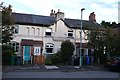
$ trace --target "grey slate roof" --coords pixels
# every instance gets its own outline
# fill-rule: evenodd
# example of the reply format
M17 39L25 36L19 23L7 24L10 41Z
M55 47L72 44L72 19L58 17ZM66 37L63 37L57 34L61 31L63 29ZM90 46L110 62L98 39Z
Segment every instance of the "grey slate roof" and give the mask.
M55 18L48 16L35 15L29 14L13 13L12 15L15 21L15 23L22 24L26 24L39 25L48 26L54 23L55 22Z
M36 25L49 26L55 23L56 21L55 17L46 16L38 15L28 14L16 13L12 13L12 15L15 21L15 23L19 24L23 24ZM68 27L73 28L80 28L80 24L81 20L77 19L71 19L65 18L65 20L63 20ZM102 27L97 23L91 22L92 21L83 20L83 29L98 29Z

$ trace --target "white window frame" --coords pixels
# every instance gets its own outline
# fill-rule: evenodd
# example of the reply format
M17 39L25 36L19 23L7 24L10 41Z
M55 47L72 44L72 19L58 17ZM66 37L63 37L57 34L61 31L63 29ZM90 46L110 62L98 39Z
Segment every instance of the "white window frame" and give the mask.
M45 37L46 36L52 36L52 29L51 28L47 28L45 32ZM46 35L48 33L50 33L50 35Z
M27 35L29 35L29 31L30 31L29 27L27 27Z
M32 32L33 34L31 35L35 35L35 29L36 28L32 27Z
M34 55L40 55L41 53L41 47L34 47Z
M19 47L20 49L19 45L21 45L17 42L10 42L11 45L10 45L15 52L19 52ZM15 44L14 46L12 45Z
M37 33L38 31L37 36L41 35L40 34L40 30L41 29L37 28Z
M53 54L54 50L54 44L50 43L47 43L45 46L46 54ZM52 51L51 53L46 51L48 50L46 49L50 49L51 47Z
M18 34L19 32L19 26L18 25L14 25L13 28L13 32L14 34Z
M67 38L68 37L69 38L73 38L73 30L68 30ZM72 34L72 36L69 36L69 34Z

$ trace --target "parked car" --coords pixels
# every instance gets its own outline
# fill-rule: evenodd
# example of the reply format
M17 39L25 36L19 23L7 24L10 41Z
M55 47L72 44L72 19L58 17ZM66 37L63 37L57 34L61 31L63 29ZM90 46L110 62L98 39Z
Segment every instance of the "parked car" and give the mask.
M116 71L120 72L120 57L116 57L106 62L105 67L109 69L109 70Z

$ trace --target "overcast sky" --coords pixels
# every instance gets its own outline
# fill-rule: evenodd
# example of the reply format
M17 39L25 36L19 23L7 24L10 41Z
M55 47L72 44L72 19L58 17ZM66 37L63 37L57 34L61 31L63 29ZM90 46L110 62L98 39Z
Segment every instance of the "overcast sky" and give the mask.
M80 19L81 11L80 13L81 8L85 8L85 9L83 13L83 18L84 20L88 20L89 15L91 12L95 12L96 16L96 20L99 24L103 20L110 22L114 22L114 20L117 24L118 22L118 4L119 0L1 0L3 1L5 6L10 5L8 4L12 5L13 12L24 13L33 14L49 16L49 15L51 11L51 9L55 10L57 12L59 8L60 10L60 11L65 13L65 18Z

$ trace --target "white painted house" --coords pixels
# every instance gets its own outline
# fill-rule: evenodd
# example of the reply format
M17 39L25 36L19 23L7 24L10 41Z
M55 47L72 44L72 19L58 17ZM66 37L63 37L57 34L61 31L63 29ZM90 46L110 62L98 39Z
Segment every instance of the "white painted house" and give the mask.
M24 65L27 61L27 63L35 63L40 64L38 63L44 64L44 57L46 57L53 54L57 53L60 50L62 41L67 40L69 40L75 44L76 48L74 55L79 55L80 34L80 21L82 20L76 19L69 19L64 17L65 15L64 13L59 11L59 9L57 13L56 13L51 10L50 16L35 15L31 14L13 13L12 15L15 20L14 31L13 39L11 42L11 44L16 52L17 55L22 57L23 63ZM94 13L91 13L89 17L89 21L85 20L83 20L83 29L82 33L83 41L82 39L83 51L83 55L88 55L92 48L90 48L87 44L88 41L84 39L88 38L87 37L85 33L87 31L96 27L96 28L101 26L97 23L96 24L95 15Z

